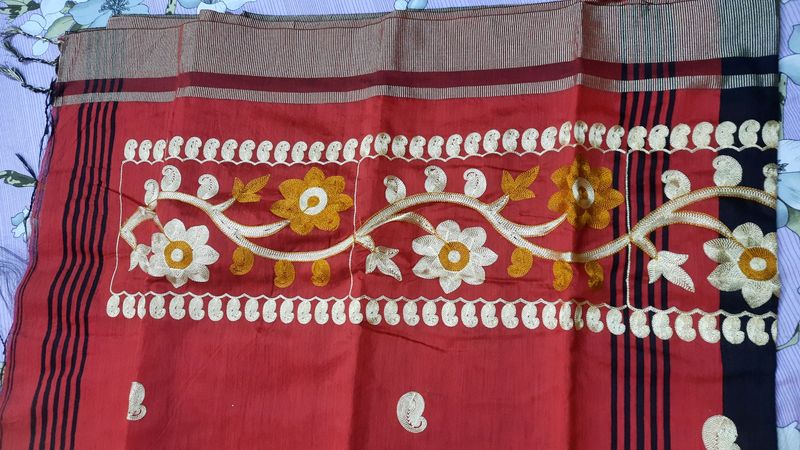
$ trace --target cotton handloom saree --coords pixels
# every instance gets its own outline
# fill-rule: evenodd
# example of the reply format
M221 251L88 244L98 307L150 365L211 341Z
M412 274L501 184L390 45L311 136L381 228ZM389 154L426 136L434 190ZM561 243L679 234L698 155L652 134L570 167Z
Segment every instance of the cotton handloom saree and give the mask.
M775 449L775 316L779 292L775 219L779 114L776 7L774 0L700 0L696 1L564 2L531 6L350 17L237 17L205 12L198 18L129 18L112 20L109 29L69 34L62 45L54 103L55 128L37 190L31 266L19 290L2 404L2 448L148 449L247 448L490 449Z

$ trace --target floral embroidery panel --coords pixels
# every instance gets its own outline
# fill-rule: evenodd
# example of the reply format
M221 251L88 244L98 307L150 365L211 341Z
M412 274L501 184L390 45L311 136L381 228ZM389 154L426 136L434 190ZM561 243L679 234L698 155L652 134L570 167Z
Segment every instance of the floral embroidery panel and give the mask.
M2 418L8 445L94 446L99 435L124 445L308 448L486 448L488 442L501 448L702 447L729 445L775 449L775 403L765 392L773 381L778 284L775 225L780 127L775 48L758 39L697 37L704 42L674 51L675 28L654 34L647 21L682 16L690 28L712 16L737 33L775 32L773 3L763 0L723 19L711 5L694 2L621 5L563 4L555 17L547 5L285 23L204 12L199 19L112 19L107 30L67 37L56 97L58 119L47 179L39 188L33 217L53 217L33 233L41 254L32 274L48 283L24 283L21 295L40 308L23 312L14 344ZM203 45L212 34L236 44L273 35L285 43L226 65L217 49ZM331 43L362 48L377 39L386 39L369 58L343 61L332 57ZM494 59L492 43L507 40L541 45ZM598 33L576 59L569 30L588 33L586 26ZM659 62L636 60L647 45L664 52ZM619 36L613 21L629 19L631 36ZM125 38L145 28L149 47ZM414 42L394 41L398 33L422 36ZM64 232L67 238L51 243L46 235ZM565 413L565 401L582 407ZM386 47L398 54L384 61Z

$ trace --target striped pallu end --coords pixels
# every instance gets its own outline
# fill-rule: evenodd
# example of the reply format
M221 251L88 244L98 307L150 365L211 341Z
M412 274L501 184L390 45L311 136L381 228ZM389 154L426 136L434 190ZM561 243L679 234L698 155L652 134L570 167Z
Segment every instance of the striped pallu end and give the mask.
M403 13L358 17L237 17L204 12L199 18L118 17L108 28L71 34L63 42L54 101L56 122L36 200L32 263L19 294L2 400L3 448L471 448L680 449L775 448L774 382L776 301L779 290L774 230L779 122L775 0L655 1L606 4L574 1L520 7Z

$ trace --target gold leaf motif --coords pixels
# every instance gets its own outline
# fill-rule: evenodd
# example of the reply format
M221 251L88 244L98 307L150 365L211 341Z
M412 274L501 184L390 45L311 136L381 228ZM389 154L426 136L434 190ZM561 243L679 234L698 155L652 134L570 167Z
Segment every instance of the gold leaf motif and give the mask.
M254 179L245 184L237 176L234 180L232 191L232 196L237 202L244 203L258 202L261 197L258 193L263 187L265 187L269 179L269 175L265 175Z
M295 270L292 262L284 260L280 260L275 263L274 285L279 288L285 288L290 286L294 282L295 276Z
M328 284L330 280L330 265L326 260L322 259L314 261L312 268L312 276L311 280L314 285L318 287L322 287Z
M556 290L563 291L569 287L573 278L573 269L569 263L562 261L555 261L553 264L553 285Z
M601 265L596 261L590 261L584 264L584 268L589 277L588 284L590 288L595 289L601 288L603 286L604 276L603 269Z
M247 274L252 269L254 262L254 253L245 247L238 247L234 252L232 257L233 261L229 269L232 274L241 276Z
M525 276L530 270L533 264L533 255L529 250L518 246L513 252L511 258L511 264L508 266L507 271L509 275L514 278L520 278Z
M538 176L539 170L539 166L536 166L520 174L515 178L507 171L503 171L501 186L503 192L508 195L510 200L515 201L533 198L536 196L529 188Z

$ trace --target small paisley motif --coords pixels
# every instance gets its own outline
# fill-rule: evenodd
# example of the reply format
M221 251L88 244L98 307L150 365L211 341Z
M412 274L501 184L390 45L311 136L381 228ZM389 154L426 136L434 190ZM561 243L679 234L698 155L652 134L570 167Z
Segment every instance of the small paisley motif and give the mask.
M132 382L129 394L129 403L127 413L127 420L132 421L138 421L145 417L147 410L146 406L142 403L145 397L145 387L140 383L136 381Z
M427 426L427 421L423 414L425 407L424 397L416 391L410 391L399 398L397 405L397 418L403 428L412 433L419 433L425 430Z

